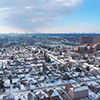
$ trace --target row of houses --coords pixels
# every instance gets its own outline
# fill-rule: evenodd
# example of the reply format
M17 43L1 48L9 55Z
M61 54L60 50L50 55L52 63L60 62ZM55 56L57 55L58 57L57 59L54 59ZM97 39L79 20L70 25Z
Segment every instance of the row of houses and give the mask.
M17 95L13 96L14 95L5 96L4 95L3 100L62 100L62 99L59 93L58 94L58 90L54 89L47 89L43 90L33 90L35 91L31 90L32 91L24 94L21 94L20 96L20 94L16 96ZM78 100L83 98L87 98L88 96L88 88L84 86L80 86L72 84L68 84L66 85L64 86L66 87L61 87L60 90L64 92L62 92L63 94L61 95L66 94L68 94L66 96L68 97L65 99L72 100Z

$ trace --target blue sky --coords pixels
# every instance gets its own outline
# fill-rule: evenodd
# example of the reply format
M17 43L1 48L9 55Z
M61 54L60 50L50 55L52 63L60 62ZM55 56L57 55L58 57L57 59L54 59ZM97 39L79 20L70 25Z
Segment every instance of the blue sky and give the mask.
M63 17L61 17L51 25L52 26L47 27L48 33L50 28L52 30L51 32L59 32L63 33L62 32L68 33L72 32L71 33L75 32L78 33L100 33L100 12L99 14L100 10L99 12L100 8L100 1L98 0L84 0L82 6L74 11L70 14ZM56 31L57 30L59 31Z
M8 1L4 0L0 0L0 33L7 33L11 32L20 33L26 32L33 33L74 33L72 32L79 33L100 33L100 19L99 21L100 15L99 11L100 9L100 0L18 0L14 1L12 0Z

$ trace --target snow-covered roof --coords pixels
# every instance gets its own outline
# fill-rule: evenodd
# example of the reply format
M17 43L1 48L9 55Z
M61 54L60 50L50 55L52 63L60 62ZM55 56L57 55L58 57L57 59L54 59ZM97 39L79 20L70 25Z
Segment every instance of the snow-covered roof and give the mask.
M69 89L75 92L81 91L88 90L88 88L84 86L76 88L71 88Z
M36 96L37 94L42 100L44 97L48 98L48 95L43 91L35 91Z

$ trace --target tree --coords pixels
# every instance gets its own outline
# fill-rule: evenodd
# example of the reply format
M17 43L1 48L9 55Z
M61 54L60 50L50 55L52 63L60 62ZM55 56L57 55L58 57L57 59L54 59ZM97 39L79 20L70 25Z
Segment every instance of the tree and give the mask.
M49 46L48 48L49 52L51 49Z
M75 69L77 72L82 72L82 71L79 67Z
M12 79L10 77L10 84L12 84Z
M86 69L88 72L90 70L89 66L87 66Z
M60 51L60 55L62 55L62 51Z
M51 60L48 56L47 61L47 62L51 62Z
M11 62L7 61L7 65L10 65L10 63Z
M4 84L4 83L1 79L0 81L0 89L3 89L3 93L5 91Z
M73 57L72 55L72 59L75 59L74 55Z
M34 53L38 53L38 49L37 51L36 49Z
M15 59L13 58L15 57L11 56L11 60Z
M40 51L41 54L43 54L43 51Z
M94 53L95 58L97 55L97 53Z
M45 52L44 55L44 60L47 62L51 62L51 60L46 54Z

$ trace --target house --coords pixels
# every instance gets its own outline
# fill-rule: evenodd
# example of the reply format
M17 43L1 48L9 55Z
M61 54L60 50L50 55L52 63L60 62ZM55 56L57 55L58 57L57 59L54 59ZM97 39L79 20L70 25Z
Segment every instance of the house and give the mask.
M55 90L50 90L52 89L48 90L44 90L47 95L49 96L50 100L60 100L58 92Z
M28 100L37 100L37 99L36 95L32 92L29 92L28 95Z
M92 82L87 82L87 86L94 92L96 92L100 91L100 85L94 81L90 81Z
M23 78L20 78L20 83L22 84L27 81L28 81L25 77L21 77Z
M65 66L60 66L62 65L59 66L58 64L58 69L61 71L65 71Z
M77 100L88 97L88 88L84 86L75 86L71 84L67 84L66 86L68 93L68 94L73 100Z
M43 73L46 73L49 69L45 66L47 65L43 65Z
M67 72L62 75L63 80L67 80L68 78L68 80L72 78L72 76L68 73Z
M32 61L36 58L32 57L28 57L27 59L26 57L26 61Z
M100 49L98 52L97 50L96 57L99 57L100 55Z
M56 58L60 59L64 59L64 56L62 55L58 55L58 57Z
M15 100L13 95L6 95L8 96L3 96L3 100Z
M44 78L45 82L48 83L49 83L49 79L48 76L45 75Z
M4 87L8 89L9 88L11 87L10 80L8 79L3 80L4 82Z
M35 93L37 97L38 100L50 100L49 96L43 91L35 91Z
M58 56L59 54L59 52L52 52L53 57L54 56Z
M23 94L19 96L15 99L13 100L27 100L27 99L26 95Z
M92 88L94 92L99 92L100 90L100 85L98 83L97 85L93 85L93 87Z
M29 69L24 69L24 73L27 74L29 73Z
M90 72L86 71L85 74L87 76L92 76L92 74Z
M23 74L23 71L20 69L18 69L17 72L17 74Z
M30 82L30 85L37 85L37 80L31 79L33 80L28 81Z
M73 78L78 78L79 76L79 72L72 72L71 74Z
M58 80L60 78L60 74L58 74L54 73L54 80Z
M0 77L1 79L3 75L3 71L0 71Z

